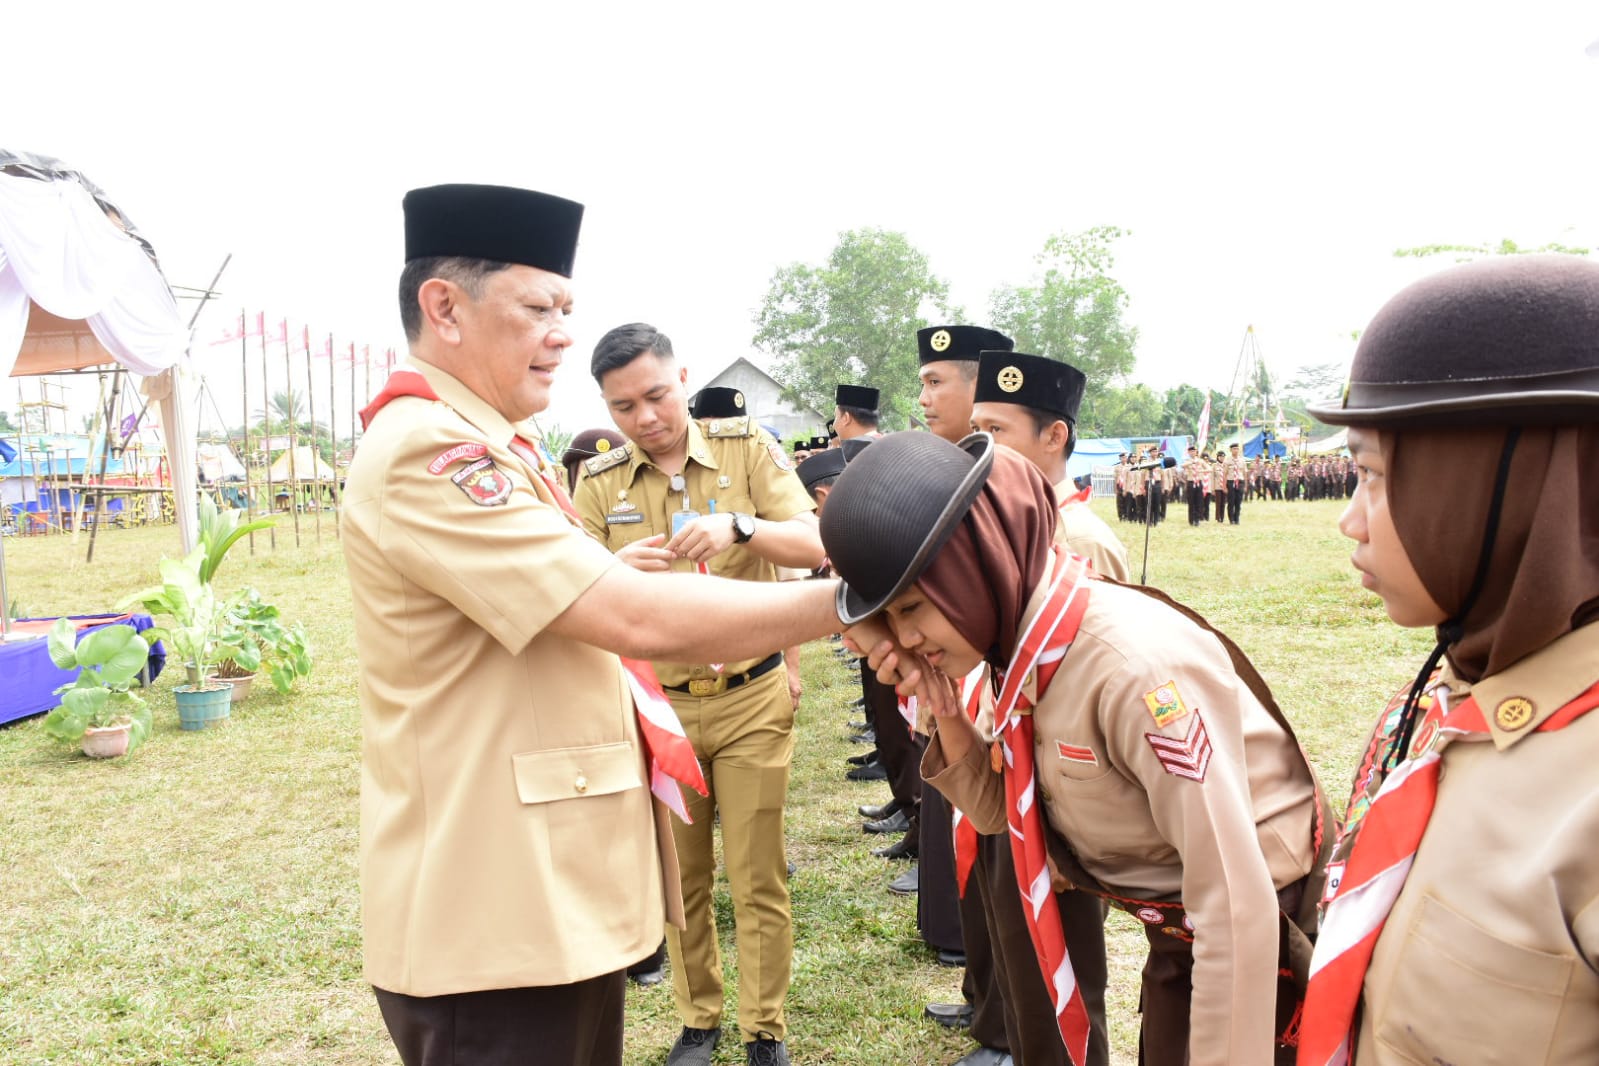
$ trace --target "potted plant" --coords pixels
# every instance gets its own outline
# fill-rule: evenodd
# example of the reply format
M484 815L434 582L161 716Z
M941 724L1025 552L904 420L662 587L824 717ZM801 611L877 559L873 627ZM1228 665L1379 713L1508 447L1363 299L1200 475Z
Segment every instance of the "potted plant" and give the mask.
M208 675L224 659L241 653L237 637L227 629L227 612L218 604L213 586L199 576L207 552L204 544L182 560L162 559L158 565L162 583L130 596L117 606L120 610L137 603L153 615L169 616L170 624L149 630L149 639L165 641L170 651L183 663L187 683L174 688L182 730L199 730L229 716L232 687Z
M52 661L59 670L80 670L75 682L56 688L63 702L44 718L43 729L57 739L79 744L86 755L99 758L117 757L134 751L150 733L151 719L147 703L131 689L146 665L150 644L131 626L122 624L100 627L76 641L77 630L70 620L59 617L48 635L48 650Z
M222 642L237 650L220 664L216 677L233 685L233 702L242 701L248 693L250 683L260 670L265 669L275 689L281 694L289 692L295 681L311 672L312 656L307 635L302 624L285 625L276 606L264 600L255 588L246 585L228 602L227 609L229 623Z

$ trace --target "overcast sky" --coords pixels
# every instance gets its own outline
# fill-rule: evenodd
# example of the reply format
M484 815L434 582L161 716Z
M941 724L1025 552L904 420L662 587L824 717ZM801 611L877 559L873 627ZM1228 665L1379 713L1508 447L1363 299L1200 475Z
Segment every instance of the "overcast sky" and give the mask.
M1129 229L1115 267L1140 334L1136 378L1161 389L1184 382L1227 391L1248 324L1276 376L1352 355L1351 335L1405 282L1447 263L1393 259L1398 246L1512 240L1599 245L1599 61L1584 54L1599 35L1599 9L1588 3L1098 4L779 3L399 5L300 4L23 5L7 13L0 137L7 148L55 155L96 181L152 241L172 283L202 287L229 252L221 299L201 317L197 355L230 424L238 423L238 349L203 346L241 306L364 345L404 347L393 296L402 253L400 199L409 187L447 181L499 182L543 189L588 205L577 269L576 336L546 418L570 430L607 423L586 367L595 339L621 321L648 320L671 334L695 386L750 348L753 315L777 267L824 260L841 231L868 226L905 231L978 324L996 285L1027 282L1046 236L1105 223ZM341 390L336 419L344 436L349 404Z

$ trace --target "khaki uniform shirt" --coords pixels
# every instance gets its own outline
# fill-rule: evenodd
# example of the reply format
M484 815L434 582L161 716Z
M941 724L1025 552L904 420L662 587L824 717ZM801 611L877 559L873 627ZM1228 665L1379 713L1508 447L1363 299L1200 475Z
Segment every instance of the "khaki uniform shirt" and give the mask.
M362 712L361 872L365 978L382 989L418 996L571 983L621 969L652 951L662 938L663 892L673 916L681 914L675 858L664 809L653 802L630 694L616 655L548 632L548 625L617 562L567 519L539 477L507 447L515 432L531 439L531 426L513 426L453 377L424 363L416 365L441 400L397 397L375 417L348 471L342 541L351 581Z
M1034 713L1038 791L1049 827L1070 845L1086 870L1119 896L1182 901L1195 930L1190 1049L1191 1066L1266 1066L1273 1061L1279 908L1276 891L1300 880L1311 870L1314 780L1298 748L1234 672L1226 651L1215 637L1163 604L1133 589L1096 581L1078 636L1058 674ZM985 748L975 747L961 764L948 765L936 732L922 763L923 776L969 816L980 833L1006 831L1004 785ZM1158 757L1151 737L1189 752L1171 763L1193 776L1176 773ZM1027 606L1029 618L1043 607L1042 585Z
M1080 503L1068 503L1060 507L1054 540L1074 554L1088 558L1098 573L1122 581L1129 581L1129 568L1125 548L1108 525L1095 514L1088 505ZM1056 499L1065 499L1076 491L1068 478L1054 488Z
M720 513L743 512L769 521L785 521L815 508L782 447L746 416L732 418L688 421L687 459L683 472L690 508L702 514ZM669 477L632 442L586 461L574 500L587 532L612 552L656 533L672 536L671 513L684 509L683 494L669 491ZM707 567L714 576L770 582L778 578L776 567L743 545L734 544L711 560ZM662 684L680 687L695 679L714 679L717 672L708 664L655 663ZM724 664L725 674L736 675L759 663L763 657ZM692 563L678 559L672 569L693 573Z
M1536 733L1539 724L1599 679L1599 623L1587 625L1475 686L1452 680L1452 703L1474 695L1491 729L1490 740L1450 742L1442 751L1438 799L1408 876L1376 944L1365 982L1356 1061L1361 1066L1434 1062L1525 1065L1599 1063L1599 773L1599 711L1590 712L1559 731ZM1501 703L1516 697L1530 701L1533 713L1518 729L1506 730L1495 719Z
M1224 478L1228 483L1245 481L1248 461L1241 456L1235 457L1229 452L1223 459Z

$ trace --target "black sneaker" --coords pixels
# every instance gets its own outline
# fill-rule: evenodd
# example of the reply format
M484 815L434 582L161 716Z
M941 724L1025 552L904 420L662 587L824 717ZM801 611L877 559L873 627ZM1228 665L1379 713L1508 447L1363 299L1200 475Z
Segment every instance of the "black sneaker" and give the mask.
M790 1060L787 1054L784 1041L772 1037L764 1032L758 1034L756 1040L746 1043L747 1066L790 1066Z
M719 1041L721 1033L720 1028L702 1029L685 1026L670 1051L666 1061L667 1066L710 1066L713 1052Z

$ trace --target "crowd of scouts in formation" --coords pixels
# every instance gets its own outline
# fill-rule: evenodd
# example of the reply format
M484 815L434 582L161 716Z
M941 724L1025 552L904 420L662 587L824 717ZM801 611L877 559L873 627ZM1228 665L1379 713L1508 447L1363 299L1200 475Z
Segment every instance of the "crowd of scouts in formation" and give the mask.
M879 854L909 861L891 887L916 896L918 929L941 963L965 966L962 1003L927 1005L931 1021L968 1030L976 1045L961 1064L1107 1064L1105 915L1122 909L1146 932L1138 1061L1157 1064L1599 1062L1599 789L1591 772L1599 731L1599 518L1599 266L1563 255L1471 264L1417 283L1389 301L1362 336L1346 396L1311 413L1348 431L1358 486L1340 520L1358 572L1398 624L1436 629L1436 651L1376 719L1350 795L1323 788L1266 681L1229 637L1161 590L1130 584L1124 548L1065 474L1087 378L1064 362L1021 353L999 332L955 323L917 332L924 432L879 433L876 389L839 384L832 445L790 456L730 391L702 390L690 411L684 369L660 329L634 322L603 334L588 366L618 430L581 433L557 467L533 425L565 348L580 205L536 193L490 186L441 186L408 195L401 305L413 358L364 414L369 432L349 477L347 545L363 674L362 883L366 973L405 1064L620 1063L625 980L662 981L662 930L681 1031L665 1055L668 1066L708 1066L724 1033L713 832L721 832L740 976L736 1026L749 1064L786 1064L793 940L783 826L795 713L804 695L796 646L832 633L860 668L863 738L876 742L849 774L888 782L891 799L861 809L864 830L890 838ZM1335 462L1314 475L1347 491L1348 470ZM1248 483L1247 466L1230 453L1221 480ZM1194 454L1187 468L1201 484L1216 466ZM416 670L439 650L444 679Z
M1121 454L1113 469L1117 516L1120 521L1157 525L1166 519L1168 505L1186 505L1189 524L1198 526L1213 517L1216 523L1240 524L1244 501L1347 499L1353 496L1359 478L1352 456L1274 457L1245 458L1237 443L1208 456L1195 447L1188 448L1186 461L1163 466L1158 445L1150 445L1135 452Z

